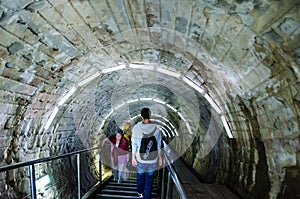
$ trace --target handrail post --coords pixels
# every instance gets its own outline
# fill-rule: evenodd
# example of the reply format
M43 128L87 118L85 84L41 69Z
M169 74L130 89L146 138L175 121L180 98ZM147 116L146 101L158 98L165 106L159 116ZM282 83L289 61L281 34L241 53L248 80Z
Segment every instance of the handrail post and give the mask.
M78 199L81 199L81 185L80 172L81 168L80 170L80 153L78 153L77 155L76 153L77 159L77 174L78 188Z
M29 169L30 181L31 197L32 199L36 199L37 198L36 195L36 190L35 177L35 173L34 164L30 164L32 165L29 165Z
M99 157L98 161L99 165L98 163L99 167L99 181L101 185L102 183L102 167L101 158L102 160L101 153L101 149L99 145L98 153Z
M165 174L166 170L164 166L162 169L162 173L161 188L161 197L159 198L164 199L165 198L164 193L165 195Z
M171 175L170 171L168 172L167 185L166 198L169 199L170 199L171 185Z

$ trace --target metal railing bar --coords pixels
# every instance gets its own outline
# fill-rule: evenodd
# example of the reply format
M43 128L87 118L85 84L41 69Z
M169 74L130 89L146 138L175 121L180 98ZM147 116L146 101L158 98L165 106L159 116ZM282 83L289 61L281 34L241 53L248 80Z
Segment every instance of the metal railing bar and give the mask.
M102 175L102 163L99 157L99 169L98 167L99 171L99 180L102 185L102 179L103 181L102 177L101 173Z
M42 163L42 162L46 162L54 160L59 159L70 156L77 154L94 150L99 149L99 145L98 147L90 148L77 151L64 154L52 157L41 158L24 162L12 164L10 165L1 166L0 168L0 172L2 172L4 171L18 168L28 166L35 164Z
M77 184L78 188L78 199L81 199L81 182L80 169L81 171L80 164L80 153L78 153L77 155L76 153L77 159L77 180L78 186Z
M161 198L164 198L165 190L165 185L164 187L165 183L165 171L166 173L165 169L166 171L165 167L163 167L162 172L161 188Z
M187 199L186 193L185 192L180 182L175 170L174 170L172 165L171 162L170 158L167 156L172 156L170 148L165 144L167 151L168 151L168 155L166 154L164 154L164 159L166 160L167 166L170 176L168 176L168 180L169 182L170 177L171 177L174 184L176 188L179 193L181 199ZM168 182L168 186L171 186L172 185ZM169 187L168 187L166 188L169 189L171 188ZM169 197L168 194L167 197Z
M171 179L170 181L171 177L171 172L168 172L167 183L167 185L166 198L169 199L171 194Z
M35 169L33 164L29 165L30 183L31 197L32 199L36 199L37 198L36 194L36 190L35 175Z

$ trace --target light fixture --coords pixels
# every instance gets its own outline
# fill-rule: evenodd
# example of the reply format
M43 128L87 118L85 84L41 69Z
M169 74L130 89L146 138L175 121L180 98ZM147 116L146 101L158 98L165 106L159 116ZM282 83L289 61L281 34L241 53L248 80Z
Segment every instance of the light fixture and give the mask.
M49 128L57 113L59 109L57 108L59 107L55 107L48 120L44 128L46 130Z
M134 103L134 102L138 102L140 100L136 99L132 99L134 100L130 100L126 101L127 104Z
M82 81L78 83L78 86L82 86L88 83L96 78L100 75L100 72L98 72L86 78Z
M163 73L174 77L179 79L181 76L181 74L177 72L169 70L162 68L157 68L157 71Z
M150 98L140 98L140 101L152 101L154 99Z
M152 99L156 102L161 104L165 104L167 103L158 99Z
M206 93L204 96L204 97L210 104L215 111L219 114L223 113L222 112L222 111L212 98Z
M228 124L224 115L222 115L221 118L221 120L223 124L227 134L229 138L233 138L233 136Z
M108 68L102 70L103 73L108 73L116 71L121 70L126 68L126 65L124 64L119 65L114 67Z
M64 104L68 99L70 97L73 95L77 88L76 87L72 87L70 91L63 97L61 101L59 101L58 106L60 106Z
M175 112L177 112L177 110L172 106L168 104L166 106L173 110Z
M201 87L197 85L192 81L188 78L184 77L183 78L184 83L185 82L197 91L202 94L204 93L204 91Z
M135 69L151 70L154 70L154 67L151 65L137 64L130 64L129 67Z

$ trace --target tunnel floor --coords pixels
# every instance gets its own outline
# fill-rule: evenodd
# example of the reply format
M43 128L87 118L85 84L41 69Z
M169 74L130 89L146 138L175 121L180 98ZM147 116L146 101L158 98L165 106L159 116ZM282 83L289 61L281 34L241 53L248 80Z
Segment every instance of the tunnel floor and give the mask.
M236 195L229 189L225 186L223 185L209 184L200 182L198 178L192 173L180 159L178 159L178 160L174 162L174 167L178 176L179 179L186 193L188 199L198 199L203 198L210 199L236 199L241 198Z

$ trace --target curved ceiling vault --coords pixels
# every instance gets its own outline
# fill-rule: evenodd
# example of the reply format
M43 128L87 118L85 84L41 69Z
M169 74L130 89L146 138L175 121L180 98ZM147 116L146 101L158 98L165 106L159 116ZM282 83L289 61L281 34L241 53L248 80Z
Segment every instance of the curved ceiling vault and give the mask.
M269 130L287 132L289 138L297 136L298 121L296 102L299 102L299 60L300 52L299 39L300 31L299 1L274 1L270 0L254 1L240 1L224 0L220 1L180 0L176 1L160 0L151 1L59 0L22 1L2 0L0 6L0 12L1 92L3 133L19 132L26 137L26 132L43 135L46 140L33 138L25 144L20 138L8 143L6 147L12 151L17 150L16 141L25 151L34 147L24 147L48 140L47 135L63 130L73 135L76 128L76 134L81 135L82 142L89 146L97 144L96 139L100 136L103 123L113 117L117 124L121 126L130 119L138 115L141 106L148 105L155 110L156 118L170 128L175 128L179 135L188 135L205 129L199 109L202 103L214 113L212 124L223 124L229 136L238 139L247 147L252 147L252 137L269 141ZM287 118L273 117L272 113L277 110L283 110ZM290 123L287 131L281 129L279 123L284 125L286 120ZM16 161L9 153L6 158L8 163ZM274 128L267 125L270 123L278 124ZM280 137L277 133L273 133L276 139ZM278 170L278 176L284 176ZM174 117L181 118L174 122ZM288 88L289 92L282 94Z
M1 5L1 39L1 43L2 61L5 67L2 73L2 77L9 77L3 86L8 92L18 94L27 99L32 106L26 111L25 119L43 118L38 123L47 128L50 123L46 124L54 108L61 105L63 96L74 91L73 97L79 93L73 89L80 87L87 78L97 78L115 67L124 66L125 71L134 69L134 64L144 64L142 77L146 78L151 77L152 71L163 72L166 76L157 80L158 82L172 75L164 73L165 69L179 75L179 79L187 78L200 87L203 92L208 94L225 115L227 102L237 95L247 99L251 97L252 93L259 92L274 83L269 79L273 72L266 62L271 62L272 57L266 57L268 52L262 52L259 47L266 45L260 36L265 32L264 28L272 20L261 21L255 18L255 13L260 13L262 8L270 4L265 0L262 5L256 7L255 3L226 3L220 4L211 2L189 1L169 5L165 2L145 2L135 3L124 1L111 2L107 1L49 1L30 2L3 1ZM136 87L132 82L136 78L133 72L126 76L120 75L121 84ZM293 9L293 4L284 4L281 11L290 10L289 18L291 21L296 14ZM47 102L46 111L42 112L34 111L40 106L39 102ZM286 53L290 69L296 69L291 57ZM291 37L283 42L287 45L293 44L293 31ZM281 35L291 30L284 29L284 25L289 25L282 22ZM177 82L167 81L169 87L176 88ZM252 81L253 76L259 76L260 81ZM198 12L200 8L205 8L203 12ZM260 23L253 23L256 19ZM184 11L179 7L185 7ZM116 83L115 88L120 87Z
M267 52L261 52L258 47L265 45L260 37L267 23L261 21L257 24L251 21L260 20L254 18L252 14L259 13L262 7L269 5L267 0L255 10L254 2L248 4L230 3L219 4L211 2L189 1L169 5L165 2L143 2L135 3L124 1L111 2L107 1L54 1L50 0L33 2L3 1L1 6L2 10L1 26L2 44L2 62L6 67L2 74L12 86L16 80L21 83L24 89L17 89L7 84L7 91L25 96L31 105L26 111L24 119L29 120L39 118L38 123L47 130L55 118L59 108L66 102L69 97L75 98L92 80L100 78L104 74L120 70L119 81L114 81L114 85L105 84L102 90L111 89L137 88L137 84L143 84L144 79L139 83L134 81L140 78L151 79L153 72L160 73L152 83L164 85L170 88L178 88L178 81L168 81L175 77L188 84L194 84L200 93L204 95L221 115L225 126L226 104L237 95L243 98L251 98L252 93L260 92L273 83L269 79L273 71L266 65L264 57ZM189 99L186 89L181 89L182 93L178 92L177 96ZM37 111L41 102L48 104L44 112ZM113 100L112 105L105 107L103 103L101 110L109 109L119 105ZM129 100L134 97L123 92L121 99ZM79 104L86 100L86 95L80 95L83 96L75 101ZM182 107L194 102L178 100ZM187 115L199 115L199 113L190 114L194 108L186 109ZM260 81L252 81L253 76L259 76ZM291 9L293 4L287 4L284 9ZM135 70L140 68L143 72L137 75ZM292 39L286 41L286 45L292 44ZM169 97L163 96L160 100L164 101ZM204 12L199 12L199 8L204 8ZM180 7L186 7L184 12ZM146 95L137 98L150 97ZM94 91L86 94L92 95ZM293 8L290 15L293 16ZM98 118L100 124L102 118ZM189 122L194 120L190 117ZM226 126L230 136L229 128Z

